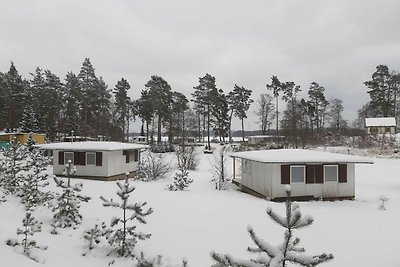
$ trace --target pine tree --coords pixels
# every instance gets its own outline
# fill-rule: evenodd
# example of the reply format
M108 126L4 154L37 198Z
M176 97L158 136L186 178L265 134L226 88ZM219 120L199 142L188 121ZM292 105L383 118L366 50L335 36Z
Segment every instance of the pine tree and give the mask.
M286 216L282 216L274 212L271 208L267 208L267 213L272 220L284 228L285 228L284 241L279 246L273 246L256 235L256 234L251 226L248 227L248 231L257 248L248 248L249 252L257 254L256 259L248 260L239 260L227 254L222 254L211 252L211 257L218 263L214 266L252 267L286 267L288 263L296 264L302 266L315 266L333 259L334 255L325 253L313 256L303 254L306 250L298 246L300 241L300 238L294 238L293 234L294 230L300 229L309 226L313 223L313 218L310 216L303 216L298 205L291 200L291 191L290 186L286 186Z
M239 86L235 84L234 90L231 92L231 99L232 97L234 115L241 120L242 130L242 139L244 143L244 119L248 117L247 116L246 112L249 110L250 106L254 101L250 98L251 96L252 90L247 89L243 87Z
M189 178L188 165L188 159L186 154L182 151L178 151L177 153L178 171L175 175L172 183L168 185L167 184L167 189L171 191L182 191L189 187L189 186L193 181L193 179Z
M81 222L82 216L79 212L81 202L88 202L90 199L90 197L83 196L78 193L82 191L82 182L71 186L71 176L75 173L76 169L74 165L70 161L66 164L65 171L65 175L67 178L67 182L59 179L55 176L53 177L57 187L59 187L62 189L62 193L57 197L57 203L53 210L54 213L52 226L54 227L53 234L57 234L56 227L66 228L71 227L76 228Z
M107 236L112 233L112 230L108 228L107 227L104 221L100 224L97 224L92 228L85 230L83 237L88 243L88 246L89 250L93 250L97 244L98 245L100 243L102 238ZM86 255L86 253L83 254Z
M123 218L113 217L110 225L113 231L108 237L107 239L112 249L108 255L114 254L120 257L134 256L134 249L137 242L145 239L150 238L151 234L146 234L136 231L136 225L128 225L136 221L145 225L146 221L145 217L153 212L153 208L143 209L147 202L131 204L128 203L130 195L135 189L135 187L129 184L128 175L126 173L124 182L119 181L116 183L119 189L118 188L117 194L121 201L120 204L112 200L114 199L108 200L102 196L100 197L103 202L103 206L108 207L112 207L120 209L123 215ZM132 211L131 215L127 214Z
M50 192L46 192L41 189L45 188L49 184L48 179L48 174L47 169L51 161L48 157L44 156L44 152L38 149L34 149L28 153L27 161L28 171L24 178L22 182L20 197L21 195L21 200L25 207L29 210L38 205L42 205L46 203L51 200L53 196Z
M124 135L129 124L129 103L131 102L130 98L127 94L128 90L130 89L130 85L126 79L122 78L121 79L121 80L117 82L117 83L113 91L115 99L115 108L116 118L118 125L122 130L123 135L121 141L125 141Z
M24 109L20 123L20 127L22 131L22 132L27 133L33 132L37 133L39 130L39 124L36 113L35 112L33 108L31 103L27 103L27 104Z
M19 191L21 182L21 178L22 176L21 172L27 169L26 162L27 153L28 151L26 147L17 142L15 136L7 148L2 148L1 150L4 156L4 160L0 161L0 186L6 194L15 194Z
M39 261L38 257L33 253L33 249L38 249L45 250L48 248L45 246L41 246L37 245L36 241L30 238L32 236L36 233L41 231L42 222L40 222L33 217L32 213L27 211L23 220L23 228L17 228L17 235L21 235L23 238L20 242L16 239L8 239L6 243L10 246L19 246L23 248L23 254L35 261Z

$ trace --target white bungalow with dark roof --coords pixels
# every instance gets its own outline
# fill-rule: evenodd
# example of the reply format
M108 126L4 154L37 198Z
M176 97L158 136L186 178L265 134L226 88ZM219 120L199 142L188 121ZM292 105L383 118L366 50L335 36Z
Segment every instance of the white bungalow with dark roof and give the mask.
M40 149L51 150L53 155L53 174L59 176L63 176L64 168L70 159L76 168L75 177L80 178L100 180L112 180L123 179L125 173L129 172L131 177L137 170L141 152L148 146L139 144L112 142L61 142L41 145L37 145Z
M365 121L365 125L367 130L367 134L395 134L396 132L396 119L393 117L384 117L380 118L366 118Z
M233 182L245 191L273 200L278 200L282 199L286 196L284 187L288 184L292 187L292 196L301 199L313 199L317 198L328 199L353 199L355 196L355 164L361 163L368 164L374 163L370 159L348 155L307 150L297 149L282 149L280 150L270 150L237 152L230 155L233 159ZM236 161L241 161L239 166Z

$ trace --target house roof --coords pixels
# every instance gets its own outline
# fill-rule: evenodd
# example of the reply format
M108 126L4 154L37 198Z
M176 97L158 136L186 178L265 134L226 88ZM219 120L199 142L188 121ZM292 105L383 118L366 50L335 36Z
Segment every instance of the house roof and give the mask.
M110 151L119 150L140 149L144 149L148 147L146 145L129 143L114 142L92 141L86 141L82 142L64 142L44 144L40 145L35 145L41 149L56 150L60 150L83 151L81 150L88 151Z
M317 151L298 149L276 149L274 150L266 150L252 151L238 152L230 154L231 157L236 158L240 158L265 163L308 163L365 163L372 164L373 162L371 159L349 155Z
M373 127L384 126L382 127L389 126L396 126L396 121L394 117L384 117L380 118L367 118L365 119L365 123L366 127Z

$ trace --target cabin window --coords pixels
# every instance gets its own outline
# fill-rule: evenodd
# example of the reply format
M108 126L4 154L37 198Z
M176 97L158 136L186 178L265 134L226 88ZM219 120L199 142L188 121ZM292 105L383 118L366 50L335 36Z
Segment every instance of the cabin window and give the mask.
M86 152L86 165L96 165L96 152Z
M386 133L391 133L391 127L386 127L385 130Z
M64 152L64 165L68 164L68 163L70 160L73 165L74 163L74 152Z
M338 166L336 165L324 165L324 178L325 182L337 182L338 180Z
M290 166L290 175L291 183L304 183L305 181L305 166L301 165L299 166L293 165L295 166Z

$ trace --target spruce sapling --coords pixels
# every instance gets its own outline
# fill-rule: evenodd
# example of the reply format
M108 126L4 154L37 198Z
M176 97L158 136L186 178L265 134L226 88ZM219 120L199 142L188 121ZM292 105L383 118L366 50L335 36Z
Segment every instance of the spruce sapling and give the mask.
M41 231L42 222L40 222L34 218L31 212L27 211L23 220L23 228L17 228L17 235L20 235L24 238L20 241L13 239L8 239L6 243L7 245L15 247L17 246L23 248L23 254L35 261L40 261L33 252L33 249L37 249L46 250L48 246L41 246L37 245L35 240L28 238L36 233Z
M137 221L144 224L146 223L145 217L153 212L152 208L148 208L147 210L143 210L147 202L131 204L127 203L130 195L135 189L135 187L129 184L128 175L126 172L124 182L120 181L116 183L118 187L117 195L122 201L119 203L112 200L108 200L102 196L100 198L104 202L102 206L119 208L122 211L123 218L113 217L110 225L113 231L107 238L108 243L112 246L112 249L108 255L115 254L120 257L134 256L134 248L138 240L142 240L150 238L151 234L146 234L136 231L136 225L127 225L131 222ZM132 214L128 216L128 212L132 212Z
M5 194L16 194L19 190L20 183L22 178L21 173L22 171L26 170L26 165L27 151L26 147L21 145L14 137L7 148L1 148L4 158L1 162L0 171L0 186Z
M239 260L227 254L222 254L211 252L211 257L217 262L215 266L253 267L286 267L288 263L297 264L301 266L315 266L333 259L333 254L323 254L312 256L308 255L304 255L305 249L298 246L300 239L293 237L293 231L299 229L309 226L313 223L313 218L310 216L303 216L297 204L291 202L291 191L290 186L285 187L286 193L286 216L282 216L274 212L271 208L267 208L267 213L271 219L286 229L285 231L283 243L277 246L273 246L257 236L251 226L248 227L248 231L257 248L248 248L249 252L258 254L257 255L256 259L248 260Z
M81 202L88 202L90 199L90 197L83 196L78 193L81 192L83 186L82 183L71 185L71 176L75 173L76 169L74 165L69 161L66 165L65 171L64 173L67 178L67 182L59 179L55 176L53 177L57 187L59 187L62 189L62 193L56 198L57 202L53 209L54 214L52 226L54 227L52 233L57 234L56 227L66 228L71 227L76 228L81 222L82 216L79 212Z
M84 232L83 237L88 243L88 247L90 251L94 249L96 245L100 243L102 238L107 238L108 235L112 233L112 230L108 228L107 227L104 221L100 225L98 224L94 224L96 225L92 228L88 229ZM82 255L84 256L87 254L85 253Z
M53 197L51 193L40 190L48 185L49 186L47 169L50 163L50 159L44 155L42 151L36 149L32 149L28 154L28 164L29 170L24 177L21 188L21 199L23 204L25 204L26 208L29 209L35 206L44 204L48 202Z
M188 165L188 160L187 156L184 152L180 151L177 153L178 171L175 175L173 180L172 183L167 185L167 189L171 191L182 191L189 187L190 183L194 182L193 181L193 180L189 178Z

